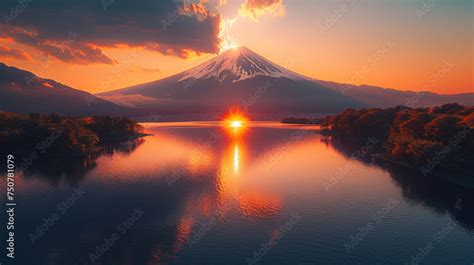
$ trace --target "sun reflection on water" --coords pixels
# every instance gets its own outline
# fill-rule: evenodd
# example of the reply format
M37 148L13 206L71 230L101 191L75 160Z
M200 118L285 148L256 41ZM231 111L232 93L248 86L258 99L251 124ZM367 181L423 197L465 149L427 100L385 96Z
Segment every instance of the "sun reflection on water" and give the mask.
M234 174L238 174L239 168L239 160L240 162L239 155L239 148L237 143L234 148Z

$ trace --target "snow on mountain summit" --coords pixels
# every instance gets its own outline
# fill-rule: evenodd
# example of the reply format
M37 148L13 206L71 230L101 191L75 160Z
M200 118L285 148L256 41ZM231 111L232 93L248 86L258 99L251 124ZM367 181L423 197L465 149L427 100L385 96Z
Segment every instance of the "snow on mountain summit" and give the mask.
M299 80L308 78L293 72L287 69L275 64L245 47L240 47L235 49L230 49L208 61L189 70L183 73L179 81L183 81L189 79L205 79L212 78L216 79L221 83L225 80L229 80L233 83L258 76L283 77Z

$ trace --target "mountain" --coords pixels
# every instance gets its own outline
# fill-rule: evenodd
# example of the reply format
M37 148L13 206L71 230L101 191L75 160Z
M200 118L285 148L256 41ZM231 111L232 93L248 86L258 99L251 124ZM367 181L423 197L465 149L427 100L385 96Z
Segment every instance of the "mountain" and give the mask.
M355 86L357 85L343 84L326 81L314 80L322 85L341 92L357 101L370 107L387 108L402 105L414 108L421 107L429 107L447 104L450 103L457 103L463 105L470 106L474 106L474 93L467 93L447 95L445 94L438 94L426 91L415 92L411 91L403 91L399 90L366 85Z
M232 106L240 106L246 111L258 113L332 113L341 111L347 108L376 107L392 107L400 105L407 105L413 107L424 107L456 102L466 105L474 105L474 93L470 93L454 95L443 95L427 92L418 93L363 85L357 86L319 80L300 75L273 63L245 47L229 50L200 65L191 69L167 78L152 82L99 94L101 98L129 107L152 110L165 114L223 112Z
M99 98L89 93L71 88L55 81L38 77L32 73L0 63L0 110L22 113L56 113L64 115L91 115L114 114L124 114L128 111L127 108L115 104Z
M248 112L263 113L320 113L337 112L350 107L357 108L365 106L349 97L315 82L310 78L300 75L273 63L245 47L230 49L208 61L189 70L161 80L104 93L97 96L125 106L149 109L165 114L194 113L206 113L227 111L230 107L239 106Z

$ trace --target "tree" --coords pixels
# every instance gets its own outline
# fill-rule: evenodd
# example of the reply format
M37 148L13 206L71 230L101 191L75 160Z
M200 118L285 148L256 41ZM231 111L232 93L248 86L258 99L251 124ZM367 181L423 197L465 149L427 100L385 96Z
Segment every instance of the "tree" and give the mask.
M408 119L399 125L399 129L400 133L408 135L411 135L418 139L423 138L425 134L425 126L430 122L431 122L434 117L433 115L427 113L421 112L423 113L416 112L415 113L411 113L411 114Z
M429 139L439 141L443 143L448 143L450 138L454 136L461 131L463 127L460 123L460 118L456 116L452 115L440 115L427 124L426 124L424 128L426 136Z

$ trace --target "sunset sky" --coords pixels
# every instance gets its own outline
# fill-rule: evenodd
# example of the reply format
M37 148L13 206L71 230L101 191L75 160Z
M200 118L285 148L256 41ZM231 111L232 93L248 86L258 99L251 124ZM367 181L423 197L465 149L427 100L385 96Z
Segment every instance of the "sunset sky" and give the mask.
M118 0L26 1L5 0L0 3L0 61L33 72L41 77L53 79L75 88L95 93L103 92L159 79L181 72L213 57L221 50L232 45L245 46L273 61L294 71L317 79L356 84L367 84L403 90L422 90L448 94L474 91L474 42L474 9L472 0L286 0L212 0L190 1L160 0L126 1Z

